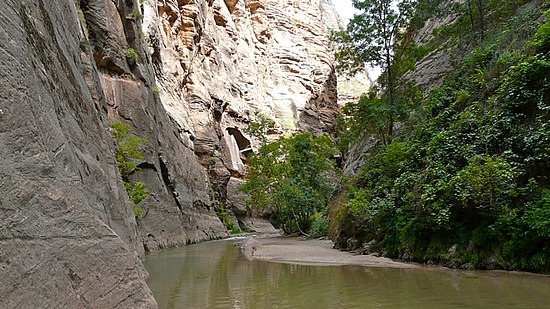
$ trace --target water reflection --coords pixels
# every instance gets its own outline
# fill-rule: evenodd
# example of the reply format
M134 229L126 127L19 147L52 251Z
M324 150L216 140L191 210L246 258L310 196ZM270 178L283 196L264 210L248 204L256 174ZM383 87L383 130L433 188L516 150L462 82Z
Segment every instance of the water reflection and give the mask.
M428 269L406 269L368 268L357 266L319 267L251 261L247 261L234 245L234 241L218 241L171 249L146 256L145 265L150 273L149 284L161 308L371 308L547 308L550 295L550 278L489 272L465 272Z

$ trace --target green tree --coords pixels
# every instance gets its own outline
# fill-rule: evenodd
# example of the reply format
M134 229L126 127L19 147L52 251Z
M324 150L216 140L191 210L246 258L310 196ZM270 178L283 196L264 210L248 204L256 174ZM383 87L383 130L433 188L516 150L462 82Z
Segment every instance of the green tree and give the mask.
M350 145L360 138L362 134L373 135L383 142L384 146L388 144L389 138L387 128L391 125L389 122L391 112L383 99L377 97L375 91L371 91L367 94L362 96L357 103L344 105L342 112L346 116L341 119L341 132L338 138L338 143L339 149L343 152L347 151Z
M334 169L334 165L331 159L335 152L331 140L325 136L313 138L310 133L303 133L287 138L283 137L278 141L264 145L250 158L248 179L241 189L249 194L248 204L259 209L273 208L274 212L273 220L276 225L283 224L286 231L291 232L299 231L306 236L316 214L325 210L332 193L330 174Z
M481 40L483 40L485 35L485 29L486 1L482 0L468 0L467 4L468 6L468 11L472 30L476 28L478 24L481 37ZM477 23L474 21L478 21Z
M353 0L353 6L362 12L356 15L349 23L346 30L333 34L332 40L336 45L336 57L339 69L352 73L362 70L365 64L380 67L384 73L383 80L385 87L380 95L389 112L383 113L386 118L387 142L392 139L394 123L396 119L396 92L398 75L393 64L395 59L397 42L402 38L405 29L412 16L416 1L410 0Z

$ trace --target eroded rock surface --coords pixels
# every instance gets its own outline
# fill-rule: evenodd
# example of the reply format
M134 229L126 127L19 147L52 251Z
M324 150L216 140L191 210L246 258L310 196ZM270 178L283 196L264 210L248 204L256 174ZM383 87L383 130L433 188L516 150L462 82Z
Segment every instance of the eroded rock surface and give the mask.
M81 41L85 39L73 1L52 0L14 1L0 1L0 160L0 267L0 298L3 307L39 308L48 307L157 307L153 297L145 282L146 273L138 257L143 253L132 209L119 176L113 154L113 145L100 109L103 97L91 55L81 51Z
M225 237L227 233L214 211L207 174L202 166L198 163L193 152L178 139L179 133L151 90L141 81L109 76L101 73L100 77L102 86L105 91L107 106L113 121L122 121L131 124L134 133L148 141L141 149L144 155L144 160L137 162L139 169L130 175L130 182L143 182L151 194L137 206L141 208L141 217L137 220L142 240L147 250L152 250Z
M171 0L159 1L146 0L143 7L144 21L143 28L147 38L162 103L180 130L180 138L199 158L208 171L218 204L226 204L229 177L242 177L245 173L246 154L258 146L259 141L246 134L244 130L251 121L257 121L260 114L273 121L276 127L270 138L274 139L284 132L309 131L317 135L332 132L338 110L336 84L332 53L328 48L328 30L338 27L339 20L330 1L323 0L295 1L282 0L180 1Z
M120 122L128 124L133 134L148 141L140 150L144 156L143 160L134 163L139 167L129 177L130 183L143 182L151 194L137 205L142 211L138 219L139 239L148 251L168 247L227 237L227 231L215 213L213 206L214 197L211 193L207 171L198 163L193 151L182 134L181 129L168 115L159 98L147 45L141 29L143 16L143 6L137 1L83 0L82 11L87 27L91 52L101 72L98 77L105 97L105 106L109 123Z
M406 79L411 81L422 89L427 92L433 88L441 85L446 74L450 72L454 69L454 64L459 63L466 52L456 47L453 43L448 40L441 41L438 47L433 50L419 61L415 64L415 69L408 72L405 76ZM459 17L460 13L453 13L445 10L454 7L459 4L464 4L465 0L446 0L439 5L444 14L436 14L425 22L422 28L417 30L412 38L417 45L428 45L433 38L434 29L435 30L444 26L453 24ZM453 52L448 51L453 50Z
M158 2L158 11L154 8L155 1L145 1L145 29L150 42L153 61L161 91L162 102L170 114L178 123L189 140L189 144L199 156L220 157L220 141L228 128L240 130L258 115L262 114L274 120L280 132L302 128L319 132L330 130L336 108L336 94L332 55L327 46L327 20L321 12L328 9L324 1L281 1L277 0L255 1L215 1L166 1ZM237 167L225 162L230 170L241 173Z

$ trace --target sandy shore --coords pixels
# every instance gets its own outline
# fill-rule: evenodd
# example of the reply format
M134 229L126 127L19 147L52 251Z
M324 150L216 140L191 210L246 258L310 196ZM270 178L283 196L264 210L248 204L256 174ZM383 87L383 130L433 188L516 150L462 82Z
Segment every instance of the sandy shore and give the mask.
M272 237L270 238L248 238L241 243L241 249L247 258L267 261L308 265L358 265L370 267L414 268L419 268L420 266L398 262L386 258L367 255L355 255L351 253L337 250L333 248L333 243L329 240L305 239L301 237Z

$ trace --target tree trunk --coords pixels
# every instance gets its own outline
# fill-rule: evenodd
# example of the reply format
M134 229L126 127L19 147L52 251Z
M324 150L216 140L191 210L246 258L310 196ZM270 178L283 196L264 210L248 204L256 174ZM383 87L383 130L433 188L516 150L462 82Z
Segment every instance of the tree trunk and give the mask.
M388 86L388 99L389 105L388 126L388 135L387 144L391 143L393 135L394 117L394 109L395 105L394 98L394 85L393 76L391 68L392 65L391 60L392 60L389 51L387 51L386 58Z
M484 40L485 30L485 22L484 9L484 5L483 0L477 0L477 7L479 16L480 24L481 36L481 40Z
M468 9L470 20L471 25L471 29L474 30L475 28L474 18L472 6L472 1L474 0L469 0L468 3Z
M292 213L293 213L296 225L300 233L304 236L309 237L309 234L306 233L301 230L298 218L296 215L296 214L293 208L292 209Z

